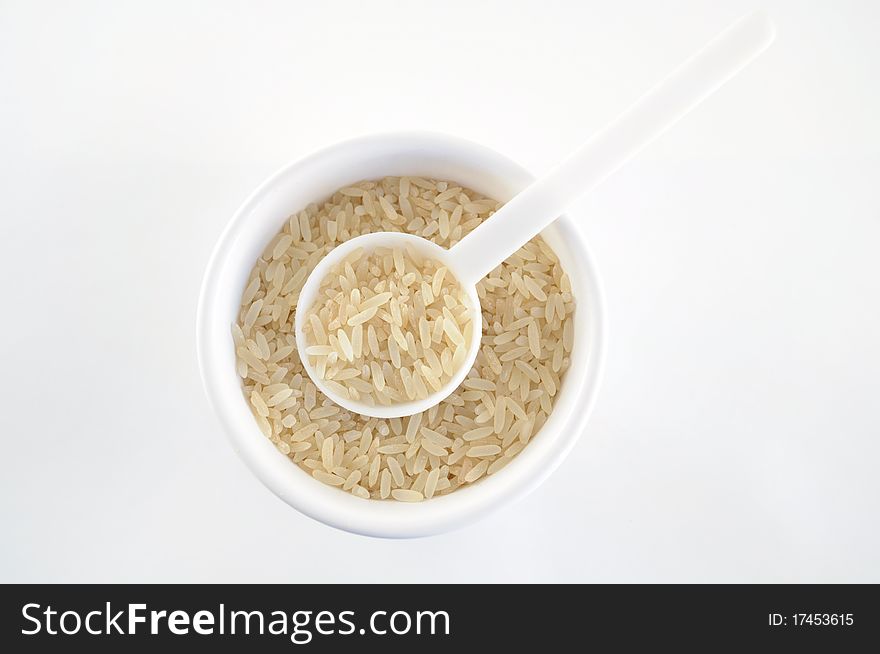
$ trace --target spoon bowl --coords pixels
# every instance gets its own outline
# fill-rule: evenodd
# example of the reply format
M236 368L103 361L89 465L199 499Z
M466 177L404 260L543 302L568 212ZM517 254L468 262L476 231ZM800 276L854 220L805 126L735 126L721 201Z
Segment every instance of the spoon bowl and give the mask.
M471 319L471 334L466 358L446 384L423 399L395 403L391 405L371 404L342 395L329 386L313 365L312 358L304 353L309 345L304 329L309 311L320 299L320 286L335 266L342 263L346 257L360 248L367 252L382 248L404 248L408 246L426 258L430 258L446 266L451 274L456 274L456 262L448 250L424 238L410 234L397 232L377 232L359 236L340 244L323 257L307 278L298 299L294 325L296 342L303 366L318 389L337 404L350 411L382 419L409 416L429 409L443 400L458 388L474 364L480 347L482 321L479 298L474 284L467 284L455 276L465 294Z

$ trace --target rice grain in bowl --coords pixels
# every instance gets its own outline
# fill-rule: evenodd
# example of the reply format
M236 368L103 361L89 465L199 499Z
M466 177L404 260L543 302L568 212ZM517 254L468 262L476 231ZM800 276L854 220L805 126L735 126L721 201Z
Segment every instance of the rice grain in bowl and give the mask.
M398 229L408 228L434 238L460 238L470 221L487 217L496 204L489 197L506 200L531 180L526 171L492 151L464 141L428 134L401 134L361 139L330 148L280 171L247 201L222 236L206 273L199 313L199 355L208 394L226 424L238 452L265 483L287 502L315 518L347 530L382 536L417 536L453 528L525 493L542 481L572 447L587 417L597 386L602 351L601 304L597 279L579 236L564 216L542 234L545 244L533 243L516 265L528 271L529 281L506 272L501 284L483 282L494 290L508 289L555 315L559 295L565 317L570 316L570 292L578 301L577 315L566 332L565 321L559 318L560 340L551 343L552 323L531 328L533 303L494 324L485 319L482 356L453 402L473 403L472 411L442 422L452 404L425 413L418 424L369 421L359 416L342 416L305 388L272 386L297 376L290 365L283 374L269 368L245 379L260 398L249 406L241 391L241 366L231 347L229 325L239 319L243 328L252 304L242 308L242 296L252 292L251 303L272 291L264 270L278 260L284 263L283 283L274 300L297 272L285 261L306 260L320 249L286 255L295 242L277 231L285 223L291 236L303 236L303 222L288 220L291 208L308 207L315 199L338 197L322 225L319 205L314 205L307 230L327 237L354 236L349 217L370 218L371 213L348 200L372 189L357 180L398 177L378 185L394 213L390 215L380 199L378 216ZM263 327L263 337L238 335L240 355L242 345L253 357L278 354L277 329L283 308L264 313L250 314L251 329ZM426 191L441 197L435 207L459 195L454 186L430 181L455 179L464 189L473 188L455 221L451 204L446 217L425 206L424 225L418 222L419 212L399 205L401 195L413 204ZM318 435L295 465L277 450L308 440L329 423L335 439ZM570 281L537 259L555 252ZM516 386L503 388L503 409L490 399L502 376ZM311 436L290 437L309 420L320 424ZM252 288L254 261L264 256L258 291ZM531 417L529 407L537 414L525 448L520 438ZM276 444L262 436L250 409L254 409ZM315 482L305 471L316 475L361 497ZM404 500L400 502L364 501L366 496ZM485 351L488 340L493 349L497 362ZM529 392L521 391L523 379L529 379ZM515 337L506 333L520 320ZM401 193L401 184L419 190ZM431 494L431 501L409 504ZM561 380L567 356L571 361ZM552 412L543 410L552 398Z
M500 471L536 437L552 411L554 399L563 382L573 344L573 300L570 281L551 248L538 235L477 284L482 311L482 339L477 361L458 390L430 410L404 418L379 419L352 413L323 395L307 376L296 349L293 314L306 276L335 245L350 238L377 231L407 231L450 248L503 204L450 181L404 176L359 182L338 190L327 200L291 214L257 260L244 291L238 321L231 326L239 374L259 427L280 451L316 479L365 499L392 499L412 502L448 493ZM323 303L309 309L311 356L318 357L319 374L331 373L324 381L357 398L395 393L388 401L427 396L429 385L438 390L465 358L467 347L456 310L468 315L455 281L439 275L436 298L431 287L439 268L399 250L381 254L355 252L323 283ZM365 350L373 353L373 367L362 362Z

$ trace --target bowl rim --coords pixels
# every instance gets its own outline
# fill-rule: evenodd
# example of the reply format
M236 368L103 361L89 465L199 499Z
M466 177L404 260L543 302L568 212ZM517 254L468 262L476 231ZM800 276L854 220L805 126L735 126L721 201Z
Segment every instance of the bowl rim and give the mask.
M601 281L592 256L573 220L565 213L552 224L577 253L589 294L590 347L573 411L539 457L525 454L534 448L534 441L501 471L479 483L421 503L386 502L361 499L315 481L285 457L260 432L241 392L240 379L234 376L239 402L231 401L228 371L221 370L213 349L223 332L230 342L229 326L212 319L218 315L218 278L229 261L230 250L239 236L248 231L247 218L267 195L299 171L328 164L346 152L376 148L410 150L415 147L433 152L453 152L462 159L489 160L493 172L506 168L511 177L531 181L535 176L515 161L489 147L455 136L429 131L396 131L378 133L340 141L286 164L260 184L238 208L220 234L208 262L200 290L196 320L196 349L201 377L208 398L233 448L264 486L301 513L338 529L369 536L391 538L421 537L460 528L505 505L509 505L538 487L560 464L583 433L601 384L605 355L605 305ZM245 410L249 424L242 419Z

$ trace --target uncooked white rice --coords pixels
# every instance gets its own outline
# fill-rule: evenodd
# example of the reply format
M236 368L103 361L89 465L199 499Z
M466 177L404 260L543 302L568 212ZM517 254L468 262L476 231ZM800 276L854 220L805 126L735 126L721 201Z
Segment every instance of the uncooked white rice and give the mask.
M370 405L388 405L425 398L441 390L463 366L473 338L473 327L466 293L444 266L411 250L383 248L367 253L359 248L334 267L321 283L317 301L308 311L304 331L308 345L305 351L320 379L340 383L346 390L344 397ZM257 335L258 345L268 359L268 349L262 350L266 339ZM446 370L441 363L445 358L453 362ZM397 453L380 450L382 454Z
M376 182L366 181L342 189L321 205L312 204L289 218L258 259L243 292L240 315L232 330L237 356L237 370L258 425L279 450L316 479L365 499L389 499L412 502L445 494L499 471L531 441L546 421L568 365L573 342L573 300L570 282L553 251L537 236L477 284L482 312L482 341L476 362L461 386L438 406L409 418L382 420L352 413L336 405L318 391L305 372L296 350L293 324L296 304L306 277L320 259L336 245L358 235L380 231L401 231L423 236L448 249L499 208L502 204L450 182L411 177L388 178ZM385 375L385 362L399 368L406 358L394 336L384 342L366 327L358 338L349 330L323 358L342 373L326 382L344 394L351 388L375 389L378 374ZM380 351L387 342L388 359L358 370L340 366L340 353ZM423 350L425 368L436 374L454 374L453 354L447 347L438 355L433 349ZM437 343L445 339L442 322L437 319L424 336ZM330 345L329 331L310 319L312 334ZM361 292L357 308L368 311L375 296ZM417 325L409 334L417 346L423 337ZM410 368L408 383L417 384Z

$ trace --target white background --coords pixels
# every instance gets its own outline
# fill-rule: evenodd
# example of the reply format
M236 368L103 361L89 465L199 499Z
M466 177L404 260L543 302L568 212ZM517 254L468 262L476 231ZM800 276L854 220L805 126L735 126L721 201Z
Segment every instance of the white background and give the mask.
M528 498L463 531L416 541L380 541L338 532L299 515L264 489L235 456L202 392L194 349L195 306L204 265L225 222L253 188L279 166L335 141L375 131L416 127L444 131L484 142L541 173L721 29L760 2L577 2L558 0L511 2L9 2L0 1L0 364L0 518L0 581L762 581L880 581L880 258L880 4L870 1L765 2L778 27L777 43L763 57L578 207L607 292L609 344L605 380L592 418L576 449L550 480Z

